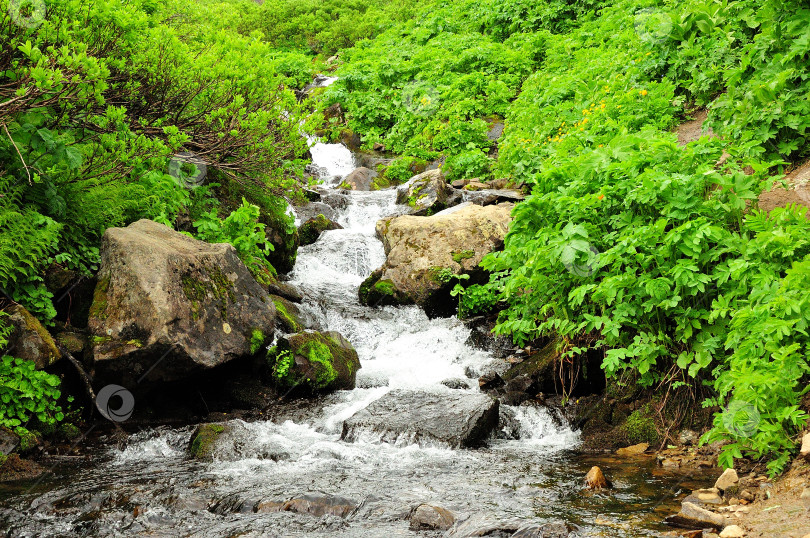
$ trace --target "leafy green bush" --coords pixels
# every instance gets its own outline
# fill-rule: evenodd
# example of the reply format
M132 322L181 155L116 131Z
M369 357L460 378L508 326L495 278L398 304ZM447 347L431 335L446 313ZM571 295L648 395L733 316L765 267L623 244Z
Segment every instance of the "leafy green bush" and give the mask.
M223 220L219 219L215 211L204 213L201 218L193 223L197 232L197 238L212 243L229 243L234 246L240 258L260 282L269 283L268 270L272 275L274 271L267 261L266 256L273 248L271 244L267 242L264 231L265 225L259 222L259 208L243 199L243 205Z
M62 420L64 416L60 406L56 403L60 395L60 380L57 376L36 370L34 362L4 355L0 361L0 425L14 429L28 423L30 419L35 418L44 424L51 424Z

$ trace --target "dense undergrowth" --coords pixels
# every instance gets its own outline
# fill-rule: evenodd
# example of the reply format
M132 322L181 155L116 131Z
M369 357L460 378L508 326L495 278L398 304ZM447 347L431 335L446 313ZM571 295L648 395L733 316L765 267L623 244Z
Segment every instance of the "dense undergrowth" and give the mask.
M317 65L302 52L278 50L259 33L243 34L228 28L226 19L213 17L221 5L173 1L70 0L25 2L4 0L0 2L0 304L20 303L47 326L55 316L52 293L44 286L43 273L53 265L89 276L98 270L100 237L107 228L147 218L187 231L203 240L231 242L258 279L267 281L275 270L267 259L272 246L263 233L265 224L273 222L283 235L295 232L284 196L293 196L302 175L306 145L299 132L299 106L292 90L310 78ZM0 387L4 408L0 415L0 426L16 427L31 417L62 419L53 378L12 357L4 357L0 366ZM8 320L2 318L0 328L7 338Z
M757 197L787 170L808 157L807 131L810 121L810 6L800 0L771 0L656 2L647 0L384 2L201 0L190 4L176 0L46 0L47 16L36 28L18 24L8 15L9 0L0 3L0 290L47 322L54 315L50 296L42 284L42 270L53 262L86 274L98 269L98 241L105 228L148 217L175 226L178 214L191 216L192 232L204 239L231 241L258 277L272 273L262 236L268 213L288 227L279 195L292 190L302 169L301 110L290 88L302 87L338 51L337 83L317 95L320 110L339 103L343 114L307 123L336 137L347 128L360 135L365 148L380 143L409 162L443 157L448 178L509 178L533 193L517 207L504 250L483 260L491 282L457 290L463 314L500 310L496 332L522 343L558 335L564 357L602 351L604 373L660 391L699 388L707 406L719 409L706 441L728 440L720 460L725 466L744 455L768 460L771 471L784 469L808 416L798 407L808 383L810 227L801 207L759 212ZM187 190L169 169L178 151L201 155L217 185ZM708 123L718 135L680 147L672 130L698 108L708 109ZM497 145L487 133L499 121L506 126Z
M650 388L701 387L711 395L703 404L721 409L706 440L729 440L720 459L725 466L743 455L769 458L772 471L783 469L808 416L798 407L808 383L806 289L809 226L802 207L776 210L767 215L757 210L757 198L788 166L807 157L808 95L810 88L810 11L800 2L740 1L572 3L564 5L514 1L441 4L343 54L342 78L324 97L324 104L340 103L347 112L348 126L361 134L366 145L380 142L396 152L424 158L447 157L444 169L450 177L509 177L531 189L531 198L517 206L504 250L483 260L493 275L489 285L469 287L459 301L465 314L502 305L496 331L521 343L560 334L564 356L575 357L593 348L604 352L603 369L610 378L630 378ZM722 138L706 137L683 148L671 130L700 106L709 109L708 123ZM488 126L504 117L506 127L495 154L486 135Z

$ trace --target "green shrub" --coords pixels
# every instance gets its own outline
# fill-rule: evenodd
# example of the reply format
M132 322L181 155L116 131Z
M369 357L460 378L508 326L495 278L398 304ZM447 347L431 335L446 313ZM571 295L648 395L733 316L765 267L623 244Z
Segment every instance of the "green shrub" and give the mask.
M259 208L243 199L243 205L223 220L219 219L215 211L203 214L200 219L194 222L199 239L212 243L228 242L234 246L240 258L256 277L264 283L268 283L267 274L273 272L272 268L266 260L266 256L274 247L267 241L264 233L265 225L259 222Z
M51 424L60 421L64 418L63 412L57 402L61 394L59 388L61 383L58 377L36 369L33 361L4 356L0 360L0 426L15 429L25 424L33 418L44 424Z

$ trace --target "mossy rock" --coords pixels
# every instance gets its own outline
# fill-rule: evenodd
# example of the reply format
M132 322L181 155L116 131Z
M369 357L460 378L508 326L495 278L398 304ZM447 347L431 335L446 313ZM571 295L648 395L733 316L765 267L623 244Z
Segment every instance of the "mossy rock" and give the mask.
M188 450L190 457L198 460L209 461L213 460L213 453L216 442L223 434L230 430L230 425L223 423L210 423L208 424L202 424L197 427L190 438Z
M287 228L287 224L278 219L268 218L265 223L265 235L267 239L273 246L273 250L267 255L267 259L273 267L279 273L284 274L292 271L297 257L297 250L300 244L299 239L299 234L297 229L290 231Z
M532 381L529 391L532 395L536 393L541 392L548 394L556 393L555 376L557 375L556 360L558 356L556 349L557 341L553 340L542 348L534 352L521 362L514 365L501 376L507 382L522 376L528 376Z
M19 453L24 454L33 450L39 445L40 437L37 432L28 430L21 427L16 429L16 433L19 438L19 444L17 450Z
M284 333L296 333L302 331L307 327L302 317L299 309L294 303L276 295L271 295L271 298L276 308L276 315L277 325Z
M624 427L627 433L628 440L632 443L640 443L645 442L650 444L654 444L658 442L660 437L656 427L655 416L650 404L647 404L642 407L634 411L628 416Z
M279 296L294 303L301 303L303 300L303 295L299 290L289 283L281 281L274 277L269 280L267 286L268 292L272 295Z
M60 438L68 442L73 441L81 437L82 433L78 427L73 424L69 423L61 423L58 428L58 433Z
M342 229L342 226L330 220L321 213L302 224L299 229L299 236L301 246L309 245L315 243L323 232L330 230Z
M280 338L277 345L268 352L268 367L274 383L282 390L291 390L295 389L317 393L330 392L335 390L354 389L357 372L361 367L357 353L350 343L338 332L324 332L306 331Z
M405 304L409 304L410 301L399 291L391 280L381 279L382 272L378 270L371 274L361 285L358 291L360 303L367 306L393 306Z
M8 320L14 328L8 338L8 345L7 350L11 350L14 357L33 361L38 369L46 368L62 358L54 340L44 327L30 312L20 305L14 304L5 311L9 315Z

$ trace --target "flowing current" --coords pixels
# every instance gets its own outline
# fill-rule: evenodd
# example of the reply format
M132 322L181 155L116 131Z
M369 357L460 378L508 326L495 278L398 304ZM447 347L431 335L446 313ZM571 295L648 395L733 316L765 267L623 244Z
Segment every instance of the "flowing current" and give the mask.
M351 192L337 219L344 229L325 232L316 243L301 249L291 278L305 295L304 307L325 329L341 332L356 348L362 364L354 390L335 393L291 420L235 422L230 443L217 449L213 463L190 460L185 453L192 427L151 429L133 435L125 448L98 446L89 461L61 461L50 476L39 483L0 487L0 535L19 536L244 536L381 537L441 535L408 530L408 512L420 503L440 504L462 518L473 516L489 521L517 519L530 523L561 521L576 525L576 536L656 536L660 491L671 484L673 477L653 477L646 467L613 462L614 490L608 496L582 493L582 476L594 462L570 452L578 444L578 435L544 408L510 408L514 415L512 439L491 439L485 448L462 449L416 444L404 435L394 443L381 442L380 436L369 431L353 443L340 441L343 421L391 390L400 389L442 394L452 391L441 381L462 380L468 393L478 392L475 374L485 370L496 360L486 352L467 345L470 332L458 319L429 319L418 307L361 307L356 295L361 281L384 262L383 246L375 236L375 224L380 218L397 213L394 191ZM260 504L282 502L307 495L354 507L345 516L255 511ZM311 151L324 178L341 178L353 165L353 157L344 146L317 143Z

